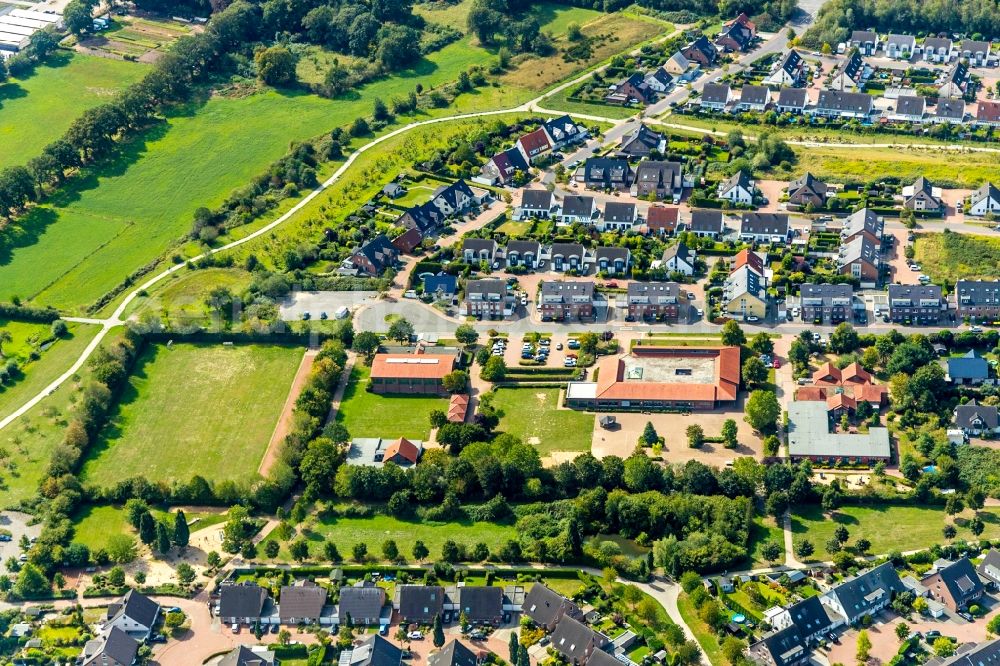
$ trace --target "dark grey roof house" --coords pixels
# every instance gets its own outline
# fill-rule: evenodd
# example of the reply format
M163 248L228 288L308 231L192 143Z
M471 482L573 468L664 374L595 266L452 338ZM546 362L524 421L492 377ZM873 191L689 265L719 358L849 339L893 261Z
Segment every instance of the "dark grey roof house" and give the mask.
M436 616L442 614L445 595L444 587L438 586L411 585L400 585L399 590L399 612L401 617L405 622L423 624L431 624Z
M583 620L583 614L579 607L573 602L540 583L536 583L528 592L522 605L522 612L534 622L549 631L553 630L558 622L565 616L578 620Z
M935 118L940 121L949 122L961 122L965 116L965 101L962 99L954 99L939 97L937 101Z
M458 613L464 613L469 622L476 624L487 624L498 625L502 622L503 606L503 588L496 586L463 586L458 589ZM545 285L554 284L551 282L546 282Z
M277 666L278 662L276 661L274 653L263 648L253 649L244 645L235 648L223 657L217 666Z
M853 624L866 615L873 615L889 605L894 594L906 590L891 562L887 562L847 580L836 586L828 594L821 596L821 602L839 615L845 618L848 624Z
M479 660L476 653L456 638L447 643L441 650L429 656L427 660L429 666L478 666Z
M147 637L156 623L161 610L159 604L133 589L126 593L121 601L109 604L107 611L105 623L105 628L113 626L131 634L136 634Z
M665 136L661 133L649 129L646 125L641 124L636 130L622 137L617 154L629 158L639 158L648 157L652 151L662 151L665 141Z
M138 650L140 644L124 631L116 627L113 627L102 636L89 642L84 648L82 666L131 666L135 663Z
M582 167L577 171L576 180L585 184L586 187L597 189L620 190L627 189L631 183L632 171L627 160L618 158L591 157L587 159Z
M861 118L866 118L871 115L874 109L874 102L872 96L865 93L851 92L845 92L834 90L821 90L818 99L814 112L818 115L834 117Z
M370 584L360 584L354 586L341 588L338 609L338 619L341 624L345 623L349 617L354 626L378 624L386 598L384 589Z
M718 237L723 232L723 217L721 211L696 209L691 211L689 230L700 236L705 236Z
M743 213L741 217L740 236L745 239L766 242L784 242L788 237L790 229L787 214L781 213Z
M401 649L376 633L360 644L342 652L339 661L339 666L401 666L403 653Z
M770 101L770 91L766 86L746 85L741 89L740 100L738 106L741 110L756 110L760 111L764 110Z
M254 583L242 583L234 585L223 585L220 589L220 605L219 616L225 623L254 622L260 618L265 604L269 596L265 589Z
M586 663L593 652L602 648L608 643L607 637L593 630L589 627L570 617L563 617L557 624L551 636L551 646L566 658L569 663L575 666L581 666Z
M279 599L279 616L282 623L293 624L314 622L318 623L327 599L327 593L326 589L309 581L303 580L289 586L282 586Z
M801 113L805 108L807 101L807 90L800 88L781 88L778 97L776 104L777 110L781 112Z
M984 580L993 587L1000 585L1000 552L996 549L991 548L986 554L978 566L977 571Z
M931 597L943 604L954 612L963 610L981 598L984 592L984 586L970 560L966 557L962 557L936 572L922 579L921 583L930 593Z
M757 663L778 666L796 666L807 663L809 659L810 652L806 647L799 629L794 624L763 638L749 647L749 652Z
M957 406L955 410L955 426L968 435L978 435L984 433L996 433L1000 427L1000 415L996 406L980 405L973 400L968 403Z

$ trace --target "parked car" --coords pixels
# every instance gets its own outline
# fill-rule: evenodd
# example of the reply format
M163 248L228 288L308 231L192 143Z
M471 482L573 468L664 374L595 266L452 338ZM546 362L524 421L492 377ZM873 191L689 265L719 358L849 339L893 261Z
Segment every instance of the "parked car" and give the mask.
M237 623L233 623L231 626L231 632L235 634L240 633L240 625Z
M746 321L750 323L755 323L760 321L760 318L754 315L751 315L747 316Z
M557 343L555 347L556 347L557 350L563 350L563 346L564 347L562 343Z
M781 364L779 359L774 357L773 362L773 368L777 369L781 367Z
M412 631L407 634L409 639L414 640L423 640L423 633L420 631Z
M567 344L569 349L578 349L580 348L580 344L578 340L574 339L570 339Z
M981 326L977 325L972 325L974 326L970 326L970 332L977 333L981 333L983 330Z

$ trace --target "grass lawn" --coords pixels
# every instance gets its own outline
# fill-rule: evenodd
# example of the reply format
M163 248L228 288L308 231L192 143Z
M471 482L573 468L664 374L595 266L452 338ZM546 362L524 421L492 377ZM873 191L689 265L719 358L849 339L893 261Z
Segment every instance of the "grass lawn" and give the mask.
M789 172L777 170L767 177L785 180L809 170L818 178L835 182L867 182L874 178L893 176L908 184L923 174L937 186L948 187L973 188L994 177L1000 168L1000 156L988 153L964 153L956 151L943 152L932 148L864 148L813 146L806 148L793 146L798 159ZM874 141L883 141L877 137L867 137Z
M68 323L68 334L43 351L40 358L22 365L23 376L13 383L9 382L0 388L0 417L4 417L32 397L69 368L87 345L99 331L99 327L83 324ZM28 340L33 336L47 337L50 326L46 324L27 324L19 322L5 322L0 319L0 330L8 330L15 340L3 347L7 355L18 355L27 361L31 348Z
M422 204L430 200L435 188L429 185L415 184L408 187L407 193L403 196L393 200L394 204L404 207L410 207Z
M144 75L148 67L135 63L59 51L25 80L11 79L0 86L0 167L25 164L28 160L39 155L46 145L61 136L82 111L108 101L118 92Z
M920 263L924 271L936 281L947 280L953 285L957 279L970 279L995 278L1000 276L1000 241L990 237L946 232L918 234L914 243L915 260Z
M698 617L697 611L686 593L680 592L678 600L678 608L684 622L695 636L710 664L722 664L726 662L723 656L716 636L709 626Z
M182 329L191 325L207 325L211 323L211 316L205 302L212 290L218 287L225 287L237 294L242 292L250 283L250 273L238 268L210 268L191 271L178 271L156 285L150 290L147 296L136 298L130 306L126 316L154 312L169 320L171 326Z
M336 417L347 429L352 437L379 437L391 439L402 437L426 441L430 433L429 415L431 411L438 409L447 411L447 399L431 396L380 395L366 391L371 370L360 362L355 364Z
M532 225L532 221L520 221L508 220L497 228L497 233L503 233L513 238L517 238L526 235L530 230Z
M498 429L513 435L536 447L542 456L557 451L589 451L591 447L594 419L593 415L571 410L559 409L559 389L504 389L497 389L493 403L502 413Z
M783 564L785 559L784 554L784 540L782 528L778 526L773 516L754 516L752 524L749 546L749 554L755 568ZM773 563L764 560L760 552L762 545L768 541L773 541L782 547L782 553L778 560Z
M74 536L73 541L85 544L92 550L105 547L110 537L119 534L135 535L134 531L127 522L124 508L110 505L95 506L89 505L80 509L73 517ZM192 532L225 521L225 513L202 514L185 512L185 517ZM175 519L172 513L154 507L151 512L156 519L163 521L172 527Z
M545 107L570 113L578 113L613 119L624 119L638 114L640 110L635 108L627 108L618 106L572 100L569 99L574 87L570 87L545 99Z
M328 540L336 543L342 557L350 559L353 546L357 543L365 543L368 548L369 557L381 559L381 544L388 539L395 540L401 554L410 560L413 545L416 540L422 540L430 552L428 560L434 560L440 556L444 542L449 539L469 547L481 542L485 543L492 552L498 551L507 540L518 538L515 529L511 526L480 522L438 522L403 521L390 516L377 515L367 518L336 518L324 517L308 519L301 531L310 543L311 553L314 558L322 558L320 547L321 541ZM289 560L287 545L283 543L278 559ZM272 533L264 541L277 539Z
M274 429L304 351L300 348L280 346L176 344L170 347L149 344L140 357L111 421L90 453L80 475L90 483L107 485L133 475L141 475L153 482L190 479L195 473L213 481L232 480L254 476Z
M943 508L907 506L866 507L849 506L836 510L831 521L818 506L796 511L792 520L792 527L796 541L807 537L816 547L816 557L826 558L822 547L831 538L838 524L846 526L850 533L849 546L858 537L863 536L871 541L871 553L884 554L894 550L905 551L925 548L934 543L943 543L942 529L947 517ZM987 527L981 538L997 538L1000 534L1000 515L993 511L987 510L979 513ZM972 516L972 511L966 511L956 521L957 539L971 539L975 538L965 525Z

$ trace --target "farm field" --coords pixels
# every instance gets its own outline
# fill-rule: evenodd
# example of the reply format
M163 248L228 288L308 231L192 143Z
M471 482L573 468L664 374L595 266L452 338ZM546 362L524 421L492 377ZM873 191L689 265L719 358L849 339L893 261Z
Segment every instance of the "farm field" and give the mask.
M184 344L170 346L150 344L141 354L114 414L82 467L81 479L103 486L137 474L152 482L189 479L196 474L213 481L245 479L254 475L273 432L303 353L301 348L282 346L239 345L235 346Z
M914 244L915 258L923 267L923 271L936 281L946 280L953 284L958 279L968 279L995 278L1000 275L1000 241L991 237L954 233L946 231L942 233L930 233L918 234Z
M171 116L168 121L125 149L128 157L70 185L69 189L12 226L14 248L0 252L0 301L16 295L64 308L78 309L96 300L134 270L154 259L190 229L193 212L198 206L217 206L233 188L240 186L286 152L289 140L308 138L348 120L352 111L336 114L337 103L306 94L270 91L238 99L214 98L202 106ZM286 123L287 117L296 117L296 123Z
M796 541L806 537L813 542L819 552L827 541L833 537L834 531L838 525L844 525L850 532L849 546L857 538L863 536L871 541L871 553L884 554L894 550L904 551L925 548L930 544L944 542L941 532L947 517L942 507L890 506L872 507L844 506L835 512L832 520L825 517L819 507L796 511L792 518L792 528ZM987 527L981 538L995 538L1000 535L1000 518L995 511L986 510L979 513ZM975 538L965 525L967 519L972 517L972 511L966 511L956 520L957 539L971 539Z
M370 557L380 558L380 545L387 539L395 540L401 554L408 559L412 559L411 553L414 541L422 540L430 552L429 560L437 559L446 540L451 539L470 548L479 542L485 543L493 553L508 540L518 538L515 529L511 526L480 522L447 522L405 521L385 515L376 515L365 518L339 518L323 516L308 519L300 533L310 542L310 550L313 557L322 557L320 547L324 540L335 541L342 556L349 559L354 543L366 543ZM291 560L286 544L283 544L277 560ZM277 537L272 533L264 541L273 540Z
M559 410L559 389L513 389L503 388L496 390L493 405L503 413L497 430L513 435L534 446L542 456L558 451L590 451L594 420L593 415L571 410Z
M0 167L20 165L37 156L47 144L60 137L83 110L96 106L110 99L116 93L142 77L147 71L146 65L58 51L25 80L11 79L0 86Z
M448 402L445 398L430 396L380 395L366 391L371 370L359 361L354 366L336 417L337 421L346 427L351 436L355 438L378 437L392 439L403 437L426 441L430 433L429 413L436 409L447 411Z
M74 542L81 543L93 550L105 547L109 538L119 534L135 534L127 521L124 508L110 505L89 505L82 508L73 516ZM225 513L195 513L185 512L185 517L192 532L223 521L225 517ZM150 512L157 521L163 521L172 526L175 518L172 513L153 507Z
M71 323L67 325L68 333L43 351L39 359L22 365L23 376L15 382L0 386L0 418L4 417L40 391L48 384L68 369L99 330L98 326ZM27 324L19 322L5 322L0 319L0 330L7 330L13 336L13 342L4 345L4 353L8 356L19 356L26 360L32 348L28 343L29 338L45 339L49 334L50 326L46 324Z
M115 17L110 29L88 37L82 41L85 46L125 58L146 60L149 54L155 55L156 51L165 52L174 41L191 32L190 27L175 21L159 21L146 18L128 17Z

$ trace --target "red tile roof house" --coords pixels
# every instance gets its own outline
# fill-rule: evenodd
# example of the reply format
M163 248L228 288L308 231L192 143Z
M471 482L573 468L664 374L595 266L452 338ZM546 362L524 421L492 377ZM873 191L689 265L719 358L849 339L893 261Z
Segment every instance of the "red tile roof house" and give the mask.
M648 233L662 235L672 235L676 232L680 210L676 207L672 207L653 205L647 210L646 219L646 226Z
M738 347L681 348L637 346L630 353L617 357L607 357L600 362L597 382L571 382L566 392L567 405L576 408L604 410L640 409L661 411L682 409L697 410L709 410L736 403L740 381L740 351Z
M1000 127L1000 102L994 101L980 100L978 104L976 121L978 125L994 127Z
M548 136L543 128L539 128L533 132L523 135L517 140L516 146L530 165L534 158L549 150L551 146Z
M370 377L369 390L375 393L424 394L446 395L447 391L443 387L443 377L455 369L455 356L443 354L428 354L419 352L412 354L376 354L373 360Z

